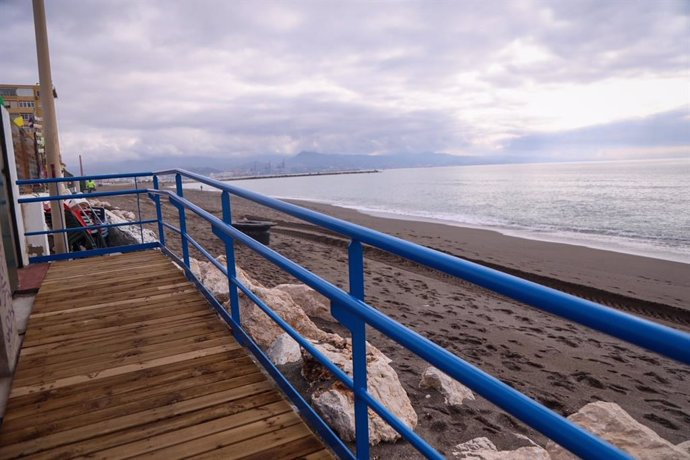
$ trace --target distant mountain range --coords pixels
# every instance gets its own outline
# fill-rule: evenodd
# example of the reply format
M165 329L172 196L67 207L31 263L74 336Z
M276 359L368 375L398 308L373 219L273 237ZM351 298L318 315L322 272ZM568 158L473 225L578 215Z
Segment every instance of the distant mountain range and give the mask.
M272 154L232 157L164 157L146 158L114 162L101 162L93 164L86 164L86 174L102 174L141 171L152 171L178 167L206 175L215 173L232 171L247 174L267 174L366 169L385 169L446 166L501 163L503 159L494 157L460 156L438 153L430 153L374 155L350 154L326 154L314 152L302 152L293 156L284 156Z

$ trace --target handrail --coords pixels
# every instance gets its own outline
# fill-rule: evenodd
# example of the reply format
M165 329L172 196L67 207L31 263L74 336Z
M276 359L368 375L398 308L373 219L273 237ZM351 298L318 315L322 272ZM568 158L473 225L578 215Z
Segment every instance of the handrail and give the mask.
M31 258L32 261L54 260L158 247L182 265L188 278L195 283L220 315L231 327L239 342L250 349L309 421L340 456L352 459L352 453L280 373L242 327L237 293L241 292L348 388L353 392L355 399L356 458L369 458L368 411L372 409L424 455L430 458L442 458L438 452L369 393L366 382L366 325L372 327L506 411L574 453L583 457L610 458L630 458L625 453L483 371L385 315L364 301L363 243L473 283L542 310L576 322L690 365L690 334L646 320L428 248L351 223L180 169L151 173L135 173L16 181L19 185L99 179L135 178L135 189L53 197L31 197L19 201L28 202L147 193L156 205L156 219L142 220L140 208L138 221L130 224L158 223L159 242ZM241 243L331 300L331 311L335 319L351 331L353 354L353 376L348 375L277 314L259 297L239 281L235 273L234 242ZM346 236L351 240L349 248L350 293L345 291L232 227L230 195L241 197ZM195 248L229 279L230 311L226 311L191 272L188 244ZM186 232L186 211L190 211L210 223L213 233L225 242L227 261L226 267ZM219 218L183 197L183 176L222 191L223 217ZM161 207L162 195L179 210L179 227L164 221ZM165 242L165 228L180 235L183 257L179 258L168 249ZM176 190L161 190L158 183L160 175L175 175ZM139 189L136 185L136 177L153 176L153 189ZM28 236L72 231L72 230L29 232Z
M627 459L629 456L556 413L413 331L386 316L362 301L351 296L332 284L227 224L212 214L171 191L151 189L150 194L166 195L172 203L190 210L210 223L214 229L231 238L239 241L325 296L348 309L368 324L405 347L442 371L524 422L578 455L585 457L599 457ZM263 303L256 303L257 297L251 294L252 300L331 372L380 416L389 423L428 458L443 458L427 443L401 422L364 388L356 388L351 379L295 332ZM246 294L252 291L242 289L241 284L233 277L232 282ZM210 259L211 255L206 252L205 256Z
M139 244L113 247L101 247L73 252L69 252L70 247L65 254L52 254L29 257L29 263L36 263L87 257L98 255L147 249L154 247L160 247L160 242L154 242L144 243L143 232L143 225L160 221L159 216L155 219L142 219L140 206L137 206L138 212L138 220L130 222L117 224L101 224L45 230L24 232L24 237L34 237L46 235L69 234L94 230L131 226L139 226L141 240ZM55 201L59 202L80 199L89 199L113 196L134 195L138 197L146 192L146 188L137 188L137 178L144 177L154 178L153 173L149 172L137 172L133 173L111 174L65 177L59 178L25 179L17 180L16 184L20 186L25 185L34 185L69 182L76 182L84 180L129 179L134 179L134 189L58 195L32 196L16 199L17 204L41 203ZM157 186L157 180L154 180L154 185Z
M135 194L141 194L146 193L146 189L127 189L129 190L124 190L105 192L94 192L86 194L81 193L77 194L45 196L38 196L18 199L18 203L22 204L25 203L29 203L51 201L73 200L79 198L96 198L110 196L117 196Z
M103 180L112 179L133 178L138 177L153 176L153 172L137 172L133 173L106 174L96 175L76 176L57 178L25 179L16 180L17 185L36 185L53 183L72 182L76 182L84 180Z
M690 335L665 326L648 321L509 275L467 261L347 222L189 172L177 169L154 174L175 174L178 186L183 176L221 190L224 195L236 195L350 237L354 245L368 244L475 283L528 304L661 353L685 363L690 363ZM180 218L184 218L183 209L188 209L209 222L218 236L224 236L229 241L239 241L325 296L333 302L333 315L352 332L354 324L347 324L349 316L375 328L444 372L573 452L584 457L603 456L610 458L628 458L626 454L594 436L545 407L384 315L354 296L343 291L230 226L226 217L221 220L172 191L150 190L153 195L167 195L170 202L180 210ZM362 401L388 422L395 418L363 388L354 384L357 379L357 358L353 358L354 380L333 369L331 361L325 362L315 355L334 375L353 391L356 401ZM270 308L249 292L226 270L220 270L227 276L234 287L238 287L267 314L303 346L286 325L270 314ZM426 456L436 458L438 454L401 423L394 425L397 430ZM357 438L357 452L359 458L361 442ZM213 258L207 251L201 251L206 258ZM353 331L353 350L356 336Z

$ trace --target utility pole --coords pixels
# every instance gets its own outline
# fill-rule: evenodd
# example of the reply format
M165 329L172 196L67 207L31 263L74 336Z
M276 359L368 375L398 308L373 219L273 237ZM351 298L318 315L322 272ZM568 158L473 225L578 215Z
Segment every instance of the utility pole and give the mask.
M80 176L84 176L84 172L82 160L82 156L83 155L79 154L79 160L80 172Z
M44 133L45 145L48 167L48 176L52 178L63 178L60 150L57 129L56 115L49 52L44 0L33 0L33 8L39 76L40 88L40 99L44 114ZM52 230L64 230L64 212L61 201L51 201ZM67 252L66 233L54 233L53 238L55 251L58 255ZM62 183L50 183L49 188L49 196L56 196L61 195L64 189Z

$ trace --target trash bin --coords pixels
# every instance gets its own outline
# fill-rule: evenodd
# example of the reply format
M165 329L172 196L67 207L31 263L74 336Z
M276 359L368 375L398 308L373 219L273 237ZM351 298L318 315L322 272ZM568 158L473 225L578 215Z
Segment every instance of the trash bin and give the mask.
M237 229L261 243L268 246L270 242L270 228L276 225L274 222L265 221L245 220L241 220L231 224Z

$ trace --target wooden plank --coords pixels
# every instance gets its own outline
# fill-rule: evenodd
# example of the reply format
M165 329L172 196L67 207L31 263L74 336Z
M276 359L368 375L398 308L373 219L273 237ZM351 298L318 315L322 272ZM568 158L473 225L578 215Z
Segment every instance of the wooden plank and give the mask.
M101 408L96 407L85 410L74 406L61 408L54 412L37 415L33 420L27 418L11 420L2 429L3 441L11 444L27 440L37 435L44 436L94 424L130 414L164 406L174 402L185 401L202 396L232 389L240 389L256 384L266 384L266 378L254 367L254 372L215 382L209 382L205 385L195 385L183 387L177 383L169 384L162 387L147 388L137 393L128 393L124 396L117 398L114 405ZM176 388L167 392L170 387Z
M5 444L4 437L0 431L0 440L3 444L3 455L14 457L22 455L28 455L44 450L100 435L109 433L132 427L141 425L188 412L220 404L264 392L274 388L268 381L245 386L185 401L169 403L146 411L131 413L121 417L113 418L89 425L46 435L17 443Z
M110 316L116 318L125 315L147 314L157 313L161 316L169 316L170 309L188 306L189 310L197 310L199 305L205 305L198 297L189 296L184 298L172 300L166 299L155 302L147 303L139 303L128 306L107 307L96 309L92 308L87 311L72 311L71 313L57 316L40 317L31 319L31 325L36 328L40 328L68 324L80 321L93 320L101 320Z
M10 397L21 396L35 392L44 391L71 385L88 381L93 381L112 376L172 363L223 352L235 349L239 346L235 344L228 344L206 349L156 359L146 362L135 363L103 370L103 371L71 376L53 381L23 386L13 387L11 391Z
M177 302L188 299L198 300L198 292L195 287L190 286L187 290L171 292L136 298L111 302L104 302L96 301L86 306L70 308L56 311L51 311L43 313L32 313L32 321L36 318L55 317L70 315L74 313L85 312L110 308L131 308L139 306L154 305L162 303L169 302L173 299Z
M17 415L5 419L3 423L8 423L7 432L29 426L51 422L68 416L73 417L87 412L91 412L123 405L131 402L149 398L157 395L175 392L192 387L197 387L229 381L233 381L233 385L243 382L253 383L266 379L249 359L245 361L237 363L235 369L231 370L224 368L212 373L208 373L192 378L185 378L165 381L156 385L152 384L147 379L147 384L127 392L114 395L103 394L99 388L93 389L71 400L72 404L64 404L66 401L59 400L30 406L22 411L17 410ZM35 410L40 407L40 412Z
M31 368L15 379L15 385L25 386L49 383L84 375L93 377L100 373L134 365L144 365L150 362L162 359L171 360L177 360L179 356L184 356L198 352L206 353L210 350L216 349L222 351L238 349L240 345L224 336L197 343L191 342L183 343L169 349L165 347L157 347L140 354L109 359L104 362L88 357L83 360L76 361L74 365L67 363L59 367L51 366L40 369L42 372L35 373ZM136 353L136 350L131 352Z
M268 458L280 459L293 458L298 458L302 459L307 455L312 454L313 452L321 450L322 454L322 458L334 458L323 454L323 444L316 438L312 436L307 436L287 443L275 445L261 451L241 457L244 460L262 460Z
M211 420L205 423L199 423L177 430L168 432L155 436L151 436L132 443L125 444L109 449L97 452L94 456L98 458L126 458L169 447L247 424L283 414L292 413L291 407L282 400L268 405L259 407L232 415ZM182 451L173 448L174 455L181 455Z
M135 361L139 362L165 356L171 356L186 351L192 351L229 343L227 331L216 331L178 337L169 337L165 340L145 346L138 344L135 348L129 347L123 348L122 344L116 344L111 347L93 347L64 355L52 356L36 356L24 365L27 369L22 372L22 378L19 382L41 376L44 380L63 376L89 372ZM50 371L46 371L46 367L50 367Z
M124 310L113 314L95 315L90 318L79 317L74 320L68 319L40 321L35 324L30 323L32 335L44 337L48 336L59 335L64 332L69 332L77 328L82 328L90 331L114 326L145 322L151 320L199 311L194 305L189 306L186 302L182 304L162 305L150 309L145 309ZM200 305L197 301L196 305Z
M252 362L243 350L234 350L230 352L207 356L170 365L166 365L103 379L97 387L89 382L13 398L8 401L8 410L5 415L5 420L29 416L36 413L37 409L48 410L85 402L97 397L111 397L145 388L199 375L203 375L221 371L227 371L231 373L234 366L239 366Z
M267 391L262 393L187 413L167 418L154 422L107 434L97 436L46 451L33 458L71 458L92 453L131 442L135 442L172 431L225 416L247 411L253 408L277 402L289 406L276 391Z
M127 265L116 267L110 266L107 271L92 273L94 272L87 273L81 272L75 273L71 270L62 276L57 276L51 272L51 276L43 281L42 287L51 287L68 282L73 283L88 282L105 278L111 278L116 277L123 273L129 274L133 272L131 262ZM170 262L164 259L147 262L136 266L136 272L141 273L145 273L151 270L161 269L166 268Z
M224 327L215 324L210 321L189 321L185 323L176 324L174 328L148 328L138 331L137 335L120 334L94 338L88 341L90 351L100 355L102 347L107 347L112 345L121 344L122 348L130 349L148 344L165 342L171 337L175 336L182 337L189 335L208 333L216 331L225 331ZM74 339L55 344L55 343L36 346L22 350L23 366L35 355L57 357L79 351L83 354L86 352L83 340Z
M211 450L218 449L238 443L242 441L256 439L257 433L265 433L290 427L297 425L300 438L305 435L304 429L300 429L301 420L296 413L291 411L280 414L270 416L254 422L233 427L223 430L179 444L151 452L141 457L155 459L168 459L175 456L186 457L202 454Z
M324 448L324 449L312 453L304 456L303 455L302 460L323 460L332 459L335 457L334 456L329 450Z
M263 434L246 439L240 442L234 443L228 445L224 443L222 447L207 452L196 457L200 459L237 459L257 454L262 454L266 451L281 445L309 436L310 434L299 418L295 424L280 424L278 429L269 431L255 431L254 436L258 432Z
M159 318L139 323L132 323L126 326L115 326L102 329L95 331L79 331L57 335L51 335L46 337L38 338L30 337L27 332L27 346L33 346L42 345L42 344L59 342L63 340L76 339L85 339L91 337L97 337L109 333L126 333L131 334L143 329L156 325L172 324L173 322L203 318L210 318L214 315L207 309L199 309L198 311L167 317Z

